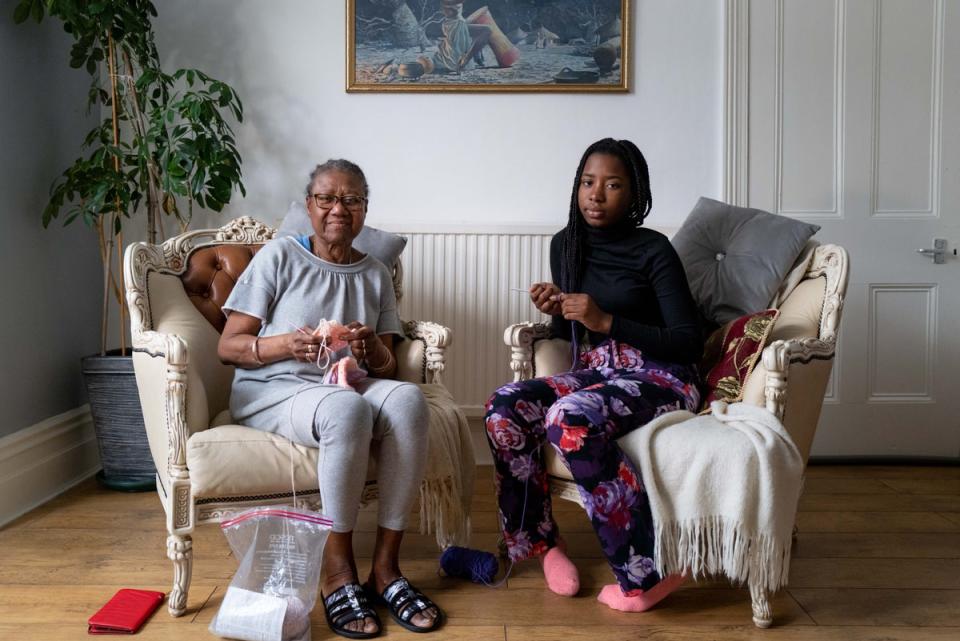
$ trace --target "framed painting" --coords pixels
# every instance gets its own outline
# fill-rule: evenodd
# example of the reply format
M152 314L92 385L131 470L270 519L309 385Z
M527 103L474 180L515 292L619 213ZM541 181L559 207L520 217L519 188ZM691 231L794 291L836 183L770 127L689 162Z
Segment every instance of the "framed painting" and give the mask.
M347 92L627 92L630 67L630 0L347 0Z

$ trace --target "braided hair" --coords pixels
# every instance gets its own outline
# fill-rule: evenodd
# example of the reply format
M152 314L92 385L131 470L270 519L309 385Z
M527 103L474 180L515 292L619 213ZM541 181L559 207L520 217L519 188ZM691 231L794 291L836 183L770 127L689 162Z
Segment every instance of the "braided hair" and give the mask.
M610 138L605 138L590 145L583 154L576 172L571 198L568 221L563 234L561 248L561 272L559 285L564 292L572 293L579 291L583 264L583 247L586 225L579 207L578 196L583 171L588 158L593 154L604 154L619 158L627 169L634 199L627 217L635 228L640 228L652 209L652 198L647 163L639 148L629 140L617 140Z

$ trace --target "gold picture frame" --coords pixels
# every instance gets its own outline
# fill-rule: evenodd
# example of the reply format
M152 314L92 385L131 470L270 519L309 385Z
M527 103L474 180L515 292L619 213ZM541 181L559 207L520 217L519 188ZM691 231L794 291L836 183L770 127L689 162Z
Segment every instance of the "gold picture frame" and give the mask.
M347 0L346 92L536 92L629 93L631 50L631 0L541 0L537 4L498 0Z

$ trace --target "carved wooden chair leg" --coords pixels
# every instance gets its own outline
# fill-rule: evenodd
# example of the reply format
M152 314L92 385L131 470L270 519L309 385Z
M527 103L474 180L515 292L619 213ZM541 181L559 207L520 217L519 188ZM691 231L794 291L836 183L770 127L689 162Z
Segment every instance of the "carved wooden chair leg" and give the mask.
M168 609L171 615L177 617L182 616L186 610L187 597L191 580L192 570L192 537L188 535L182 535L170 534L167 539L167 555L174 565L174 578L173 587L168 599Z
M770 594L767 590L761 587L750 586L750 591L752 602L753 621L758 628L769 628L772 624L772 611L769 600Z

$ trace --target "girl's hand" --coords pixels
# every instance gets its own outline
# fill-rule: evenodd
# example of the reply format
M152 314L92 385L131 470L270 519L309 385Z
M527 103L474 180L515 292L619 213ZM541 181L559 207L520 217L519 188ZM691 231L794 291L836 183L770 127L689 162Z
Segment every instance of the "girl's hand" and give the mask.
M534 283L529 290L531 301L539 311L545 314L552 315L557 315L561 313L560 297L561 291L557 286L552 283L544 282L542 283Z
M559 298L559 303L564 319L578 321L590 330L598 333L609 334L612 324L613 317L599 308L588 294L570 294L560 293Z

